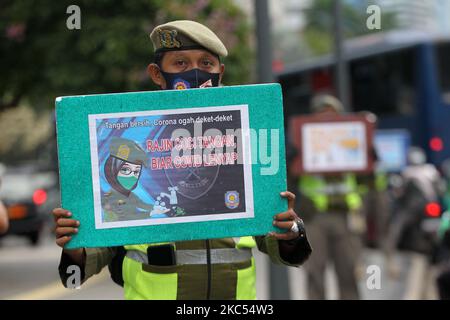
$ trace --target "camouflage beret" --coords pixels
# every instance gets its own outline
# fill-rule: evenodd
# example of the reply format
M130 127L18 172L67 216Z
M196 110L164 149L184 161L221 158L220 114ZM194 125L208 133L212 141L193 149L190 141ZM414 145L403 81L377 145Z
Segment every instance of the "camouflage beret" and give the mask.
M153 44L155 52L160 52L180 50L199 49L205 49L221 57L226 57L228 53L226 48L222 42L215 33L205 26L196 22L188 20L178 20L163 24L154 28L150 35L151 40Z
M115 157L121 160L135 164L140 164L147 168L147 156L144 150L138 145L133 141L127 139L114 137L111 141L109 149L110 151L110 155Z

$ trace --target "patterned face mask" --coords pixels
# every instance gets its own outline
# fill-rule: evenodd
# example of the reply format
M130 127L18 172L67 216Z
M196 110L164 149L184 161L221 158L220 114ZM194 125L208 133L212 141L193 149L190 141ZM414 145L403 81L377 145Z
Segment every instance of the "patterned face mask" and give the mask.
M169 73L161 71L161 73L166 81L167 86L165 90L181 90L194 88L219 87L219 81L220 73L210 73L203 71L199 69L193 69L188 71L179 73Z

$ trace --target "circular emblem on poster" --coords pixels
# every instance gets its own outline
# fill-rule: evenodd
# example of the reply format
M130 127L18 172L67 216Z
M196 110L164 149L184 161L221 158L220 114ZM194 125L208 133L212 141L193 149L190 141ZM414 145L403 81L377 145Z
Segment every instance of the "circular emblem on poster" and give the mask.
M229 191L225 193L225 204L227 208L232 209L236 209L239 205L239 193L236 191Z

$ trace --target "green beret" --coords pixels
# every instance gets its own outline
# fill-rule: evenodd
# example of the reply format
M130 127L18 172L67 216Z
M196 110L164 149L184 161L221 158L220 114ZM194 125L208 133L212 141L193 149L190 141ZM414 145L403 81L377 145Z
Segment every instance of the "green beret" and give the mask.
M226 48L222 42L215 33L205 26L196 22L188 20L177 20L155 27L151 33L150 37L156 52L160 52L180 50L199 49L205 49L221 57L226 57L228 53Z
M133 141L127 139L114 137L111 141L109 151L110 149L110 155L122 160L130 163L144 165L142 166L147 167L147 156L144 150L138 145Z

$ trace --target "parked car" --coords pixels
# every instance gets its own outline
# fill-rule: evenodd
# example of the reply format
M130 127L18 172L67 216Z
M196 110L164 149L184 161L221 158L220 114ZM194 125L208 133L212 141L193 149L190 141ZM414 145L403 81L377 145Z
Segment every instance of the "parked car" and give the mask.
M39 241L44 224L50 217L51 208L59 201L58 180L56 173L53 171L40 171L37 165L30 164L13 167L7 167L4 174L1 178L2 182L0 189L0 197L7 209L10 222L10 226L8 231L5 236L13 234L27 237L33 245L36 245Z

